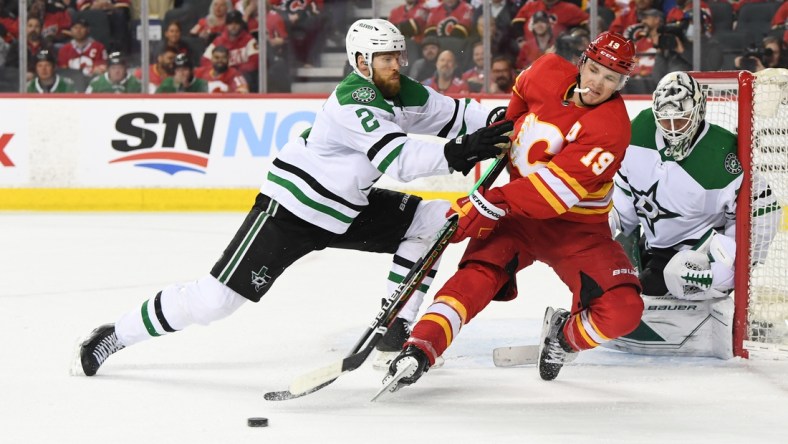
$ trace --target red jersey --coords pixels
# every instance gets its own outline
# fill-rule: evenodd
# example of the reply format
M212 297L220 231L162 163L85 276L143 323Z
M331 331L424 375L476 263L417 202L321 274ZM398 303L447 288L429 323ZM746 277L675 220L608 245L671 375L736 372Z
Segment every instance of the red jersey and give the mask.
M469 86L466 81L455 77L447 88L442 90L439 88L438 83L437 77L433 76L433 77L426 80L422 82L424 86L428 86L442 94L469 94L470 91Z
M552 35L547 44L542 48L539 47L538 43L534 37L529 38L524 41L523 45L520 49L515 65L516 69L524 69L531 65L534 61L544 54L546 50L555 44L555 37Z
M74 40L72 40L61 48L58 53L58 67L63 68L67 68L81 71L85 75L90 77L95 74L95 68L99 66L106 65L107 52L103 44L88 37L82 46Z
M771 24L773 28L788 25L788 3L784 2L780 7L773 18ZM783 35L783 40L788 42L788 27Z
M454 9L450 10L442 4L431 9L428 17L425 31L425 35L430 34L440 36L453 36L467 37L474 28L472 22L473 8L466 2L460 1Z
M594 107L579 107L572 102L570 93L575 86L578 72L574 65L555 54L545 54L519 75L514 86L506 117L516 122L513 143L510 153L511 182L500 188L513 212L534 219L555 218L584 223L598 223L607 221L608 213L612 207L613 177L619 168L630 139L631 130L630 121L622 98L617 92L607 101Z
M632 76L646 77L650 76L653 71L656 59L657 51L651 39L647 37L636 39L635 44L636 53L638 56L636 65L632 72Z
M191 34L198 35L202 32L206 30L209 35L214 35L222 33L226 29L226 25L223 21L221 24L216 24L212 26L207 23L207 18L200 18L197 24L197 29Z
M266 18L266 25L268 37L270 39L278 37L285 39L288 37L286 26L284 20L280 14L274 11L268 11Z
M533 14L539 11L545 11L550 18L553 35L557 36L567 29L576 26L586 23L590 16L584 11L574 4L561 1L558 2L548 9L542 1L530 1L523 6L512 21L512 25L522 27L524 35L529 35L528 25Z
M404 22L409 22L414 31L414 37L419 37L424 33L429 15L429 11L419 1L409 8L407 4L401 5L391 10L388 20L396 26L398 26Z
M230 67L223 73L217 75L212 67L204 66L196 69L194 75L198 78L205 80L208 85L208 93L231 93L236 92L241 93L245 93L249 92L249 87L244 77L237 69Z
M18 20L5 17L0 17L0 22L6 29L7 33L4 39L7 43L10 43L16 39L18 39L19 34L18 25Z
M632 7L626 14L617 15L610 25L607 31L615 32L623 35L625 30L630 26L639 23L638 12L636 8Z
M151 64L149 67L149 78L148 93L154 93L157 88L162 82L162 81L170 76L165 73L159 71L156 64ZM141 67L134 70L134 75L137 79L142 80Z
M236 38L232 40L226 29L208 46L203 54L201 61L201 66L211 66L211 57L213 50L216 46L223 46L229 50L229 66L237 69L243 73L250 73L258 70L259 58L259 51L256 39L250 35L247 31L242 30Z
M686 19L692 22L692 2L689 2L683 9L676 6L669 10L665 18L665 23L669 23L681 21ZM713 25L711 11L708 5L705 1L701 1L701 12L702 26L705 33L710 34L713 30Z
M70 30L71 24L71 18L69 14L65 11L51 12L44 13L44 21L42 25L41 38L51 37L57 37L58 35Z

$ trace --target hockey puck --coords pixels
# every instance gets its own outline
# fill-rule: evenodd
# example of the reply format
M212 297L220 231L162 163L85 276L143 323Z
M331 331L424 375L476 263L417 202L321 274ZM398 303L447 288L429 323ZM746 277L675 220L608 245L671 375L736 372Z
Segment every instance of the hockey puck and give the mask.
M267 427L268 425L268 418L262 417L250 417L247 421L247 425L250 427Z

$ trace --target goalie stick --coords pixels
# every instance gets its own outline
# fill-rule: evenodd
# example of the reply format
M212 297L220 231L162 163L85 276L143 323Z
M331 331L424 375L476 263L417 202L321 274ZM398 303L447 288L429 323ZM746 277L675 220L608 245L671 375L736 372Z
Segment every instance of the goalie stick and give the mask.
M292 381L288 390L268 392L264 394L264 399L271 401L290 400L310 394L323 388L334 382L342 374L355 370L364 363L403 307L431 269L433 265L443 253L457 227L458 216L456 214L449 218L439 232L435 241L414 265L397 288L384 302L383 306L373 321L367 328L347 356L341 360L326 366L301 375ZM481 187L489 188L505 167L508 157L504 154L496 159L472 188L470 195Z

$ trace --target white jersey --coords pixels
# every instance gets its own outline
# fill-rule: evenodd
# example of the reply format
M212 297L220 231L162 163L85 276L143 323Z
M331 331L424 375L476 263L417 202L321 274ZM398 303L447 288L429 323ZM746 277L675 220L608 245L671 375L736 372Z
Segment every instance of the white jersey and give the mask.
M647 248L669 248L680 250L693 246L710 229L735 239L736 198L743 180L742 167L737 156L737 141L734 135L722 127L704 122L690 155L679 163L664 155L665 141L656 127L652 109L646 109L632 121L632 140L615 180L614 206L621 219L621 230L628 235L639 225L643 226ZM780 223L780 208L774 195L763 181L755 180L753 184L753 231L767 235L756 237L766 244L774 237ZM762 246L752 251L766 251L767 244ZM758 262L763 258L752 258Z
M385 100L377 86L352 72L337 87L324 104L311 129L287 143L274 161L261 190L300 218L334 233L342 234L368 203L367 197L373 185L383 174L404 182L427 176L447 174L451 172L443 152L445 145L407 137L407 133L424 134L450 138L473 132L485 125L489 110L469 99L451 99L401 75L401 90L395 101Z

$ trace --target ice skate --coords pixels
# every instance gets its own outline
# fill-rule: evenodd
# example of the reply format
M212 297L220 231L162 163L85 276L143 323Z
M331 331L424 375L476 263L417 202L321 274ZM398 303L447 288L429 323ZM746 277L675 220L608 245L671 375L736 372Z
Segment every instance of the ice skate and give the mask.
M114 324L105 324L95 329L87 339L81 344L79 353L82 369L86 376L91 376L95 375L98 369L109 356L126 347L120 344L116 336Z
M410 334L410 325L405 319L397 317L394 321L385 334L381 339L376 346L376 353L372 365L375 370L388 370L391 363L399 354L403 349L404 345Z
M383 386L372 399L373 401L383 394L389 392L394 392L405 386L415 383L430 367L429 361L425 353L420 349L413 345L409 345L406 349L399 354L392 362L389 368L389 372L383 380Z
M549 381L555 379L565 363L570 362L575 358L577 354L565 341L562 329L570 314L568 311L561 309L554 310L552 307L548 307L545 313L539 347L539 359L537 365L541 379Z

